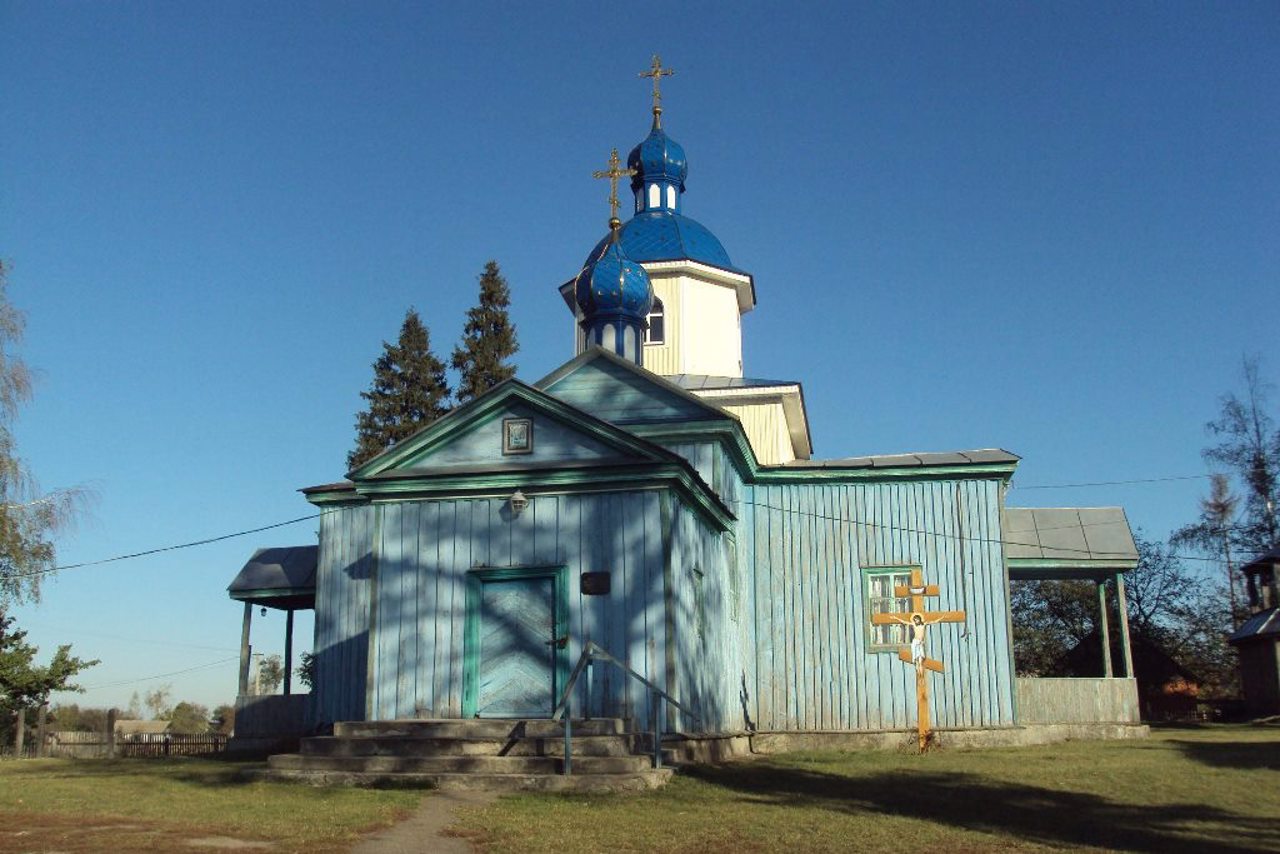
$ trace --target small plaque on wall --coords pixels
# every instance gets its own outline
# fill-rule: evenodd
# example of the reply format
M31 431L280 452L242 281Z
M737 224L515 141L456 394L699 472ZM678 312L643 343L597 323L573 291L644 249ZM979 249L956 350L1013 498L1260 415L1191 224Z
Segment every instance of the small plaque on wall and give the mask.
M607 571L581 573L580 582L580 588L582 595L609 595L611 588L611 573Z
M531 419L525 418L508 418L502 420L503 434L503 454L508 455L533 453L533 424Z

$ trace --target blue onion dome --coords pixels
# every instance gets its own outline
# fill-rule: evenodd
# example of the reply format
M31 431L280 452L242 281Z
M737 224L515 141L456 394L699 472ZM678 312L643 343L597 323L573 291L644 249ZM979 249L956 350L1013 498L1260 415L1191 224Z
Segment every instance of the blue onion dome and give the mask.
M688 170L686 157L682 146L667 136L661 127L659 118L656 114L650 135L630 152L627 159L628 168L636 170L631 183L633 191L639 191L645 184L657 182L674 184L683 194Z
M626 256L619 240L606 238L592 253L575 281L575 296L586 320L594 318L628 318L643 322L651 311L653 302L653 291L648 275L642 266ZM611 236L617 234L616 228L611 230Z
M621 227L619 241L627 258L635 262L650 262L680 260L690 260L738 273L744 272L733 265L727 252L716 236L702 224L682 214L667 210L650 210L637 213ZM588 264L606 248L612 238L607 233L594 248L586 260Z

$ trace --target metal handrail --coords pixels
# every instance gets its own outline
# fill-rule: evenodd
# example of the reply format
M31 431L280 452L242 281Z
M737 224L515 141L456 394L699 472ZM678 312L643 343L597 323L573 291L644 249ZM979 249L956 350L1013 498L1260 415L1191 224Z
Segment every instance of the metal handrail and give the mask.
M584 646L583 651L566 684L564 691L551 716L552 721L564 718L564 752L563 775L570 775L572 766L572 726L571 703L572 693L577 681L585 670L587 674L588 698L586 705L589 713L589 706L594 664L597 660L612 664L650 689L653 705L653 766L656 770L662 767L661 742L663 731L662 720L665 715L664 703L668 703L695 721L700 722L701 718L665 691L593 642L589 640Z

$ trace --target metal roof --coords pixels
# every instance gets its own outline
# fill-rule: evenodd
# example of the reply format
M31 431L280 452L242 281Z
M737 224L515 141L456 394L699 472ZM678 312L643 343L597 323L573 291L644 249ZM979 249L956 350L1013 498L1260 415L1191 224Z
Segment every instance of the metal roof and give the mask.
M637 213L621 227L619 237L623 251L633 261L646 262L687 259L741 274L745 273L732 264L722 244L705 226L682 214L665 209ZM589 263L612 238L606 234L594 248L584 264Z
M1021 458L1016 455L1000 449L982 449L957 452L932 452L886 455L877 455L821 460L797 460L786 463L780 467L805 469L828 468L902 468L995 463L1017 463Z
M671 382L687 390L719 390L724 389L747 388L786 387L801 385L799 381L773 380L754 378L731 377L691 374L677 374L665 378Z
M314 608L318 546L306 546L263 548L257 550L228 587L229 596L233 599L280 608Z
M1079 562L1086 565L1105 563L1121 566L1134 565L1138 559L1137 547L1122 507L1076 508L1020 508L1006 507L1004 511L1004 537L1006 556L1010 561L1056 561L1064 563Z
M1239 627L1227 640L1231 643L1238 643L1251 640L1269 638L1280 638L1280 608L1272 608L1254 614Z
M1280 563L1280 546L1277 547L1256 556L1248 563L1241 568L1242 572L1249 573L1255 573L1272 567Z

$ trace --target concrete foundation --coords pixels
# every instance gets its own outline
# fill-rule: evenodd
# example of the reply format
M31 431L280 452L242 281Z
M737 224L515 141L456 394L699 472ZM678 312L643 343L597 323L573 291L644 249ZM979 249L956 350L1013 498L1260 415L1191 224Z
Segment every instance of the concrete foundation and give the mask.
M726 734L663 740L665 751L677 761L698 763L727 761L742 756L818 750L854 751L867 750L915 750L917 732L910 730L806 732L766 732ZM945 749L973 749L1043 745L1067 741L1147 738L1150 733L1148 725L1127 723L1080 723L1074 724L1038 724L1022 726L979 729L934 730L938 747Z

